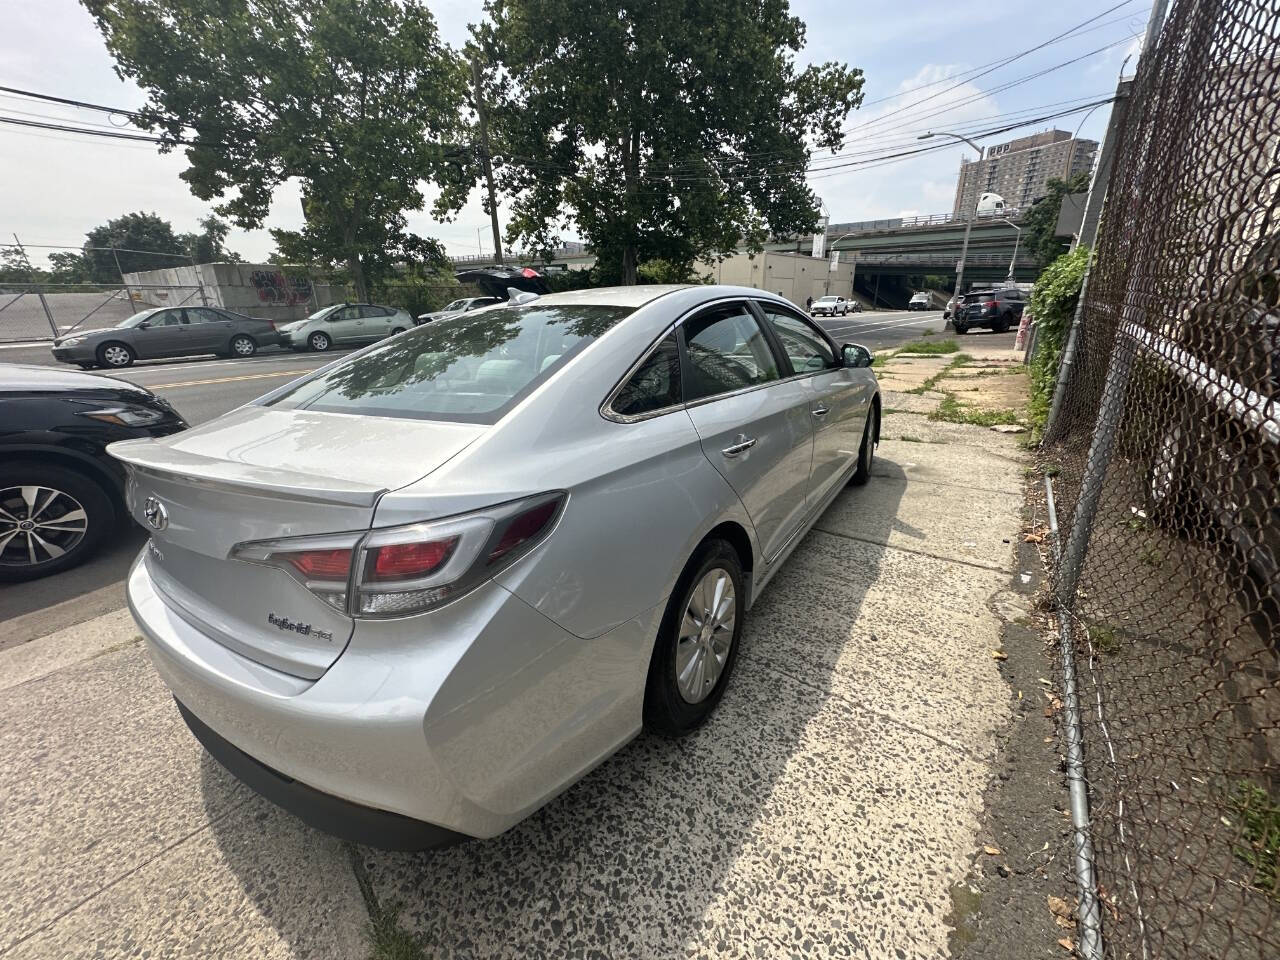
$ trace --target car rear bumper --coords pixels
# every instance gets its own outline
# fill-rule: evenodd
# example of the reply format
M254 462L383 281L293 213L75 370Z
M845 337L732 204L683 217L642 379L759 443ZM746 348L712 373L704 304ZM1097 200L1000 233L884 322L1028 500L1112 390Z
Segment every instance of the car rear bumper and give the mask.
M191 728L218 760L247 784L319 828L383 847L408 849L470 837L492 837L522 819L634 736L640 730L643 686L656 618L646 614L590 641L574 637L493 581L430 613L400 620L360 621L345 650L321 678L311 681L273 670L218 643L166 603L147 568L148 545L135 563L127 581L127 598L157 670L184 711L200 724ZM353 819L349 829L336 822L348 813ZM219 739L208 742L205 727Z

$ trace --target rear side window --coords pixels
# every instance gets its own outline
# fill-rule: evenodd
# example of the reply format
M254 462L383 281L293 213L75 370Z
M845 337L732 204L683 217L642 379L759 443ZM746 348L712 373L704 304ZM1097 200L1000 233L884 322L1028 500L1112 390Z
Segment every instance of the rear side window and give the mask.
M523 307L510 307L465 314L418 327L302 383L270 402L272 406L364 415L493 424L566 361L632 311L624 308L599 306L540 306L536 303Z
M679 349L673 333L662 340L636 371L617 392L610 406L614 413L627 417L633 417L681 404L682 398Z
M729 392L779 379L777 363L760 326L744 304L732 304L710 309L684 324L683 328L692 381L686 385L687 400L692 400Z

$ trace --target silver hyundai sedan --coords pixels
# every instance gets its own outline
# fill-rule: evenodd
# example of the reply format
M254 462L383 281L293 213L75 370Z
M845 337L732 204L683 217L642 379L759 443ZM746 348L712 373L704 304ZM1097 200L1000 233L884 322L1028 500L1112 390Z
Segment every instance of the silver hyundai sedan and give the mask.
M117 442L109 450L129 467L129 508L152 535L128 576L128 600L158 668L195 736L232 774L315 826L352 840L390 848L417 849L498 834L534 811L644 729L678 737L705 721L732 675L745 613L808 528L846 484L868 480L879 432L880 400L868 350L851 344L840 347L790 303L758 290L715 286L644 286L565 293L440 320L346 357L219 419L166 439Z

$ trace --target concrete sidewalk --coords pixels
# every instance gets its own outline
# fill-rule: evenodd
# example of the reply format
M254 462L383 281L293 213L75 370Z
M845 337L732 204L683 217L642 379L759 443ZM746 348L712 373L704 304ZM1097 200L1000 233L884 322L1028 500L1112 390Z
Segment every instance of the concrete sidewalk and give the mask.
M737 673L712 723L680 743L643 736L543 810L503 836L431 854L401 855L350 849L281 813L224 774L187 733L123 610L0 653L0 957L362 957L374 953L365 935L371 909L419 938L423 957L599 956L617 958L693 956L940 957L948 953L950 890L968 874L998 736L1011 715L1011 691L993 657L1005 621L1026 609L1015 591L1014 546L1020 526L1023 460L1015 439L978 427L926 420L933 396L885 393L887 415L884 430L885 438L870 485L847 490L821 519L749 616Z

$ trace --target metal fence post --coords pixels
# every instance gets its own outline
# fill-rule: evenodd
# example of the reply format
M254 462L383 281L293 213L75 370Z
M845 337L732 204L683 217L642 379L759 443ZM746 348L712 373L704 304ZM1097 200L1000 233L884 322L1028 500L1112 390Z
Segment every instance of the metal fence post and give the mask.
M135 314L137 312L130 288L121 269L117 251L113 244L111 248L116 266L126 293L127 298L131 308L131 312Z

